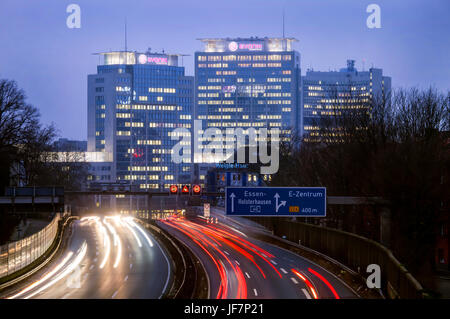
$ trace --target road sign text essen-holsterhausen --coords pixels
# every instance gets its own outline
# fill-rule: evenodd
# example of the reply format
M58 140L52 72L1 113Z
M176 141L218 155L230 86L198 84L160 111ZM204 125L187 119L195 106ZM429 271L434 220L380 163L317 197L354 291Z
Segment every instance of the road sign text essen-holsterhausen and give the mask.
M226 214L237 216L293 216L322 217L326 216L326 187L226 187Z

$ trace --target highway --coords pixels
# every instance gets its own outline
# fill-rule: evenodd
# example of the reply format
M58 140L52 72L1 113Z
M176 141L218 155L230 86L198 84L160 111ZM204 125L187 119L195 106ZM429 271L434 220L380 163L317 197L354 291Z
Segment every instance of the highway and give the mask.
M84 299L161 298L168 287L171 276L171 266L166 253L144 228L131 218L115 216L107 217L99 217L93 216L83 218L74 222L71 236L64 252L44 270L34 275L28 280L13 291L8 291L8 295L2 297L26 299L33 298L58 299Z
M194 218L174 217L159 221L158 225L185 243L197 256L201 261L205 268L209 278L210 292L210 298L225 299L273 299L277 298L288 299L341 299L358 297L348 286L332 274L310 261L282 248L251 238L250 233L254 231L263 231L260 226L245 219L225 217L222 210L213 208L211 212L211 218L206 219L201 216Z

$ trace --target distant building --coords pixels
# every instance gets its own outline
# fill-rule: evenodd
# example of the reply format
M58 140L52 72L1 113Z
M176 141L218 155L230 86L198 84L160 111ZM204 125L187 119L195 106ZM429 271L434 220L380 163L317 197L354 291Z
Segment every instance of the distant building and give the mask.
M204 50L195 53L195 81L196 119L204 120L206 127L228 128L246 128L253 127L257 129L263 127L268 129L277 128L289 135L299 128L301 120L300 67L300 53L294 50L292 44L297 40L293 38L253 38L236 38L200 39L204 44Z
M227 129L267 129L269 137L276 130L285 139L290 139L293 134L299 134L302 128L302 107L300 89L301 74L300 65L300 53L293 48L293 43L298 41L294 38L287 38L252 37L248 38L213 38L199 39L204 45L204 49L195 53L195 120L202 120L202 129L217 128L223 132ZM207 164L209 159L202 157L198 157L194 150L195 180L203 183L209 169L214 168L215 164Z
M389 97L391 89L391 78L383 75L383 69L371 68L367 71L359 71L354 67L355 60L347 60L347 67L339 70L341 71L331 71L325 72L308 70L302 78L303 94L303 129L305 142L318 142L323 140L324 138L332 141L338 139L338 135L333 135L332 131L329 136L321 136L323 132L323 126L327 118L339 116L339 112L347 110L355 110L367 109L373 100L378 100Z

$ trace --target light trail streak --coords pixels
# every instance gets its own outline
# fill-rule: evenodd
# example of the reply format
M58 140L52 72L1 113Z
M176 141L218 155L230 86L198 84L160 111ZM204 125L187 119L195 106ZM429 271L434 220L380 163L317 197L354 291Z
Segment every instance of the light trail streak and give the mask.
M314 299L318 299L318 295L311 282L304 276L301 273L294 269L291 269L292 272L298 277L303 280L312 293L314 298Z
M218 248L221 242L233 248L250 260L262 271L256 263L251 255L230 241L223 237L223 235L209 228L188 221L182 222L176 222L176 226L174 220L164 222L167 224L179 230L190 238L205 251L215 264L218 270L221 282L217 296L217 298L228 298L228 282L225 267L221 260L219 264L206 248L206 247L210 247L215 251L230 265L237 280L238 284L236 295L234 298L242 299L247 297L247 289L245 277L239 267L226 256L223 251ZM199 244L200 240L203 244ZM217 247L214 243L218 243Z
M151 247L153 247L153 244L151 240L146 233L142 228L142 227L137 224L131 219L129 219L130 223L136 228L139 230L139 231L144 237L150 246Z
M133 235L135 239L136 240L139 247L141 248L142 246L142 244L138 236L134 230L132 228L132 224L130 227L129 220L127 219L124 220L124 225L128 228Z
M41 284L47 280L60 270L68 261L72 257L73 253L71 250L66 256L57 266L48 273L42 277L42 278L28 286L16 294L7 298L8 299L14 299L26 293Z
M117 252L115 261L113 265L113 268L117 268L120 262L122 253L122 246L120 238L117 233L117 232L113 226L108 222L107 222L105 218L104 222L107 227L108 227L109 231L113 234L114 242L114 246L117 246ZM116 218L114 217L113 217L114 219Z
M45 284L33 292L25 296L24 299L28 299L33 297L54 284L65 277L73 271L77 267L78 267L81 262L84 258L86 254L87 250L87 245L84 241L75 258L64 270L64 271L55 276L55 278L51 280L46 284ZM51 276L46 276L42 280L38 281L38 285L43 283L48 280ZM60 265L62 265L61 267L57 267L58 271L65 265L66 265L68 260L65 259ZM9 298L12 299L27 292L23 291ZM69 259L73 256L73 251L68 254ZM56 273L52 272L52 276ZM37 286L36 284L33 288ZM29 291L30 289L26 290Z
M107 260L108 261L111 249L111 244L108 232L105 226L100 222L98 222L103 234L103 243L106 250L104 257L99 267L101 268L99 269L103 269L106 264Z

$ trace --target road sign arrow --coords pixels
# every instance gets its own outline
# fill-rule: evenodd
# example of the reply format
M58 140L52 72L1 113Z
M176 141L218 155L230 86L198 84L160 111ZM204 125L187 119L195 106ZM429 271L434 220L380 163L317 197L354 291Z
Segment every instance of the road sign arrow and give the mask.
M278 204L280 196L277 192L274 196L274 197L276 200L276 212L278 212L278 211L281 206L285 206L286 205L286 201L282 201L280 202L282 203Z
M234 212L234 198L237 196L233 193L232 192L230 196L231 200L231 211Z

